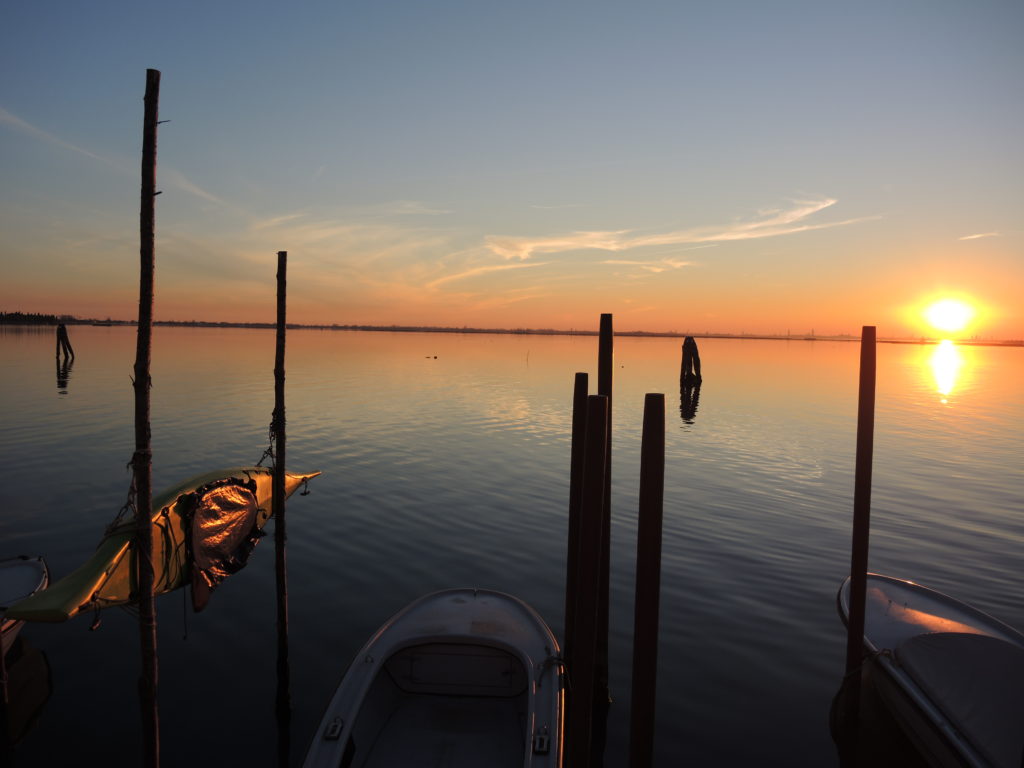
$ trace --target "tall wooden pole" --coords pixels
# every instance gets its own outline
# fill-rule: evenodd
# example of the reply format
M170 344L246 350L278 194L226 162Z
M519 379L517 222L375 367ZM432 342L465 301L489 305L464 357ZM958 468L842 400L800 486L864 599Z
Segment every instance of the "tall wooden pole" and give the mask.
M275 405L272 419L275 445L274 474L272 488L272 500L275 519L276 589L277 599L277 685L276 708L278 723L278 752L279 764L287 766L290 748L289 728L291 711L288 636L288 607L286 545L287 538L285 509L286 505L285 482L286 458L285 376L287 252L282 251L278 253L277 284L277 322L275 368Z
M598 633L600 565L602 546L602 513L604 502L608 415L608 400L603 395L588 396L587 405L585 450L581 498L578 590L574 651L569 672L572 688L567 720L567 766L586 768L599 763L603 745L595 744L594 700L598 686L596 660Z
M611 509L610 505L612 473L613 359L613 315L605 312L600 318L598 374L597 394L607 398L607 419L602 524L600 572L598 599L598 619L596 631L596 684L594 692L594 739L598 756L603 756L610 696L609 691L609 616Z
M665 399L663 394L648 393L645 397L641 455L633 652L630 745L630 768L651 768L653 757L659 622L665 454Z
M564 636L563 653L566 659L572 658L576 618L576 605L578 598L578 577L580 542L580 514L585 441L588 388L588 373L578 372L575 374L572 419L571 453L570 462L570 491L567 544Z
M140 292L136 358L134 370L135 416L135 452L132 460L136 523L133 546L136 554L137 588L142 665L139 681L139 691L143 730L144 765L152 768L160 765L159 719L157 697L158 674L157 629L153 588L154 578L152 558L152 459L150 435L150 375L155 261L154 252L156 161L156 149L160 71L147 69L141 180L140 235Z
M848 631L846 661L847 682L851 685L846 713L854 719L858 716L860 697L860 676L858 671L862 661L865 618L866 580L868 555L875 399L876 361L876 327L863 326L861 346L854 499L854 514L850 576Z

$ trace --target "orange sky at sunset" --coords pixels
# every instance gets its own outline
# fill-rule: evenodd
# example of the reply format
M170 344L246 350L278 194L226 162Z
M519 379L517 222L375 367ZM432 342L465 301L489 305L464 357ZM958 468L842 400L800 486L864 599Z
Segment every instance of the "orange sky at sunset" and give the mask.
M238 14L226 6L197 13L186 6L122 11L69 4L57 18L27 3L6 19L0 63L15 76L0 81L0 271L0 310L133 319L137 314L139 154L145 67L163 72L158 159L156 314L158 320L273 321L276 251L289 251L289 320L295 323L596 329L600 312L612 312L619 330L819 335L852 334L873 323L882 337L1024 338L1024 234L1021 230L1024 102L1015 96L1024 66L1024 11L1018 3L975 9L869 3L834 8L798 2L773 7L751 2L734 9L590 4L423 8L409 3L398 13L313 3L305 14L262 3L237 35ZM974 310L969 324L954 333L929 326L923 310L944 297L963 301Z

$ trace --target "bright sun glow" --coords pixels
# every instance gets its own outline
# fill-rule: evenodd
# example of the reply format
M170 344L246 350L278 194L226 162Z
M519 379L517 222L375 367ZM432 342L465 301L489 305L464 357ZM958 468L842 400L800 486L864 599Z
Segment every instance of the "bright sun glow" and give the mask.
M944 299L931 304L924 310L924 315L928 322L937 330L953 333L963 330L974 316L974 309L963 301L952 299Z

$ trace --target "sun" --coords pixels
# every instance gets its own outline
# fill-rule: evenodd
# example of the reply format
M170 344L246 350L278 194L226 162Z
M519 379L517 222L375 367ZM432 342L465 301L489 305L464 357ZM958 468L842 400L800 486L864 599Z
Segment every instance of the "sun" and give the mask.
M929 324L938 330L951 333L962 331L974 317L975 311L971 306L963 301L947 298L932 303L924 309L924 316Z

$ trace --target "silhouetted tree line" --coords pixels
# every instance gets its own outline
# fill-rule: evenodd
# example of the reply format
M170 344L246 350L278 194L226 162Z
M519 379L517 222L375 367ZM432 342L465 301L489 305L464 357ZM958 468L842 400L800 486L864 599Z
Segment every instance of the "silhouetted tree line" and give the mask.
M36 313L10 312L0 312L0 324L46 325L71 324L78 322L78 319L70 315L59 315Z

